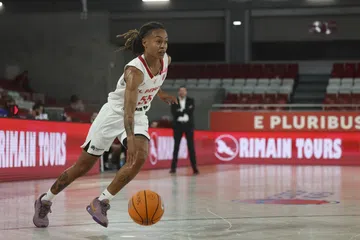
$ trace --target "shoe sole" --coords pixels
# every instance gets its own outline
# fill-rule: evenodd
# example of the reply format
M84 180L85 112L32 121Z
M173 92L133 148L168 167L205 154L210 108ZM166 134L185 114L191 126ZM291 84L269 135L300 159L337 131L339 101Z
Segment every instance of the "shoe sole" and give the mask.
M86 208L87 212L92 216L93 220L99 224L100 225L106 228L109 226L105 223L104 223L97 218L97 217L93 215L93 211L91 209L89 204Z

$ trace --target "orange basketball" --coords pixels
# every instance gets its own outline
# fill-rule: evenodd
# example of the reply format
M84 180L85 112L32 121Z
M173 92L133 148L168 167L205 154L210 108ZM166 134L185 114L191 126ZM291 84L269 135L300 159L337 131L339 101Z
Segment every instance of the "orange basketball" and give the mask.
M160 196L157 193L150 190L141 190L135 194L129 199L128 206L128 212L133 221L141 225L149 226L154 224L158 222L162 218L164 211L164 206Z

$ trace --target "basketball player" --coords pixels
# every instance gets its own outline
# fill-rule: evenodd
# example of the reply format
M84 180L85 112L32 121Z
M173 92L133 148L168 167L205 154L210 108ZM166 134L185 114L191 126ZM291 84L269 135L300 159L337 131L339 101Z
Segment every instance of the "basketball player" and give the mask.
M33 221L36 227L47 227L49 223L48 214L54 197L76 179L84 175L91 169L102 154L109 149L115 138L118 138L127 150L127 159L125 164L117 173L114 179L106 189L87 206L87 210L96 222L105 227L108 226L107 212L110 208L109 203L117 193L137 175L148 156L148 142L150 138L148 131L148 120L146 113L150 108L151 102L156 95L169 104L177 103L177 98L164 93L160 88L166 77L171 58L166 54L168 43L167 32L162 24L155 22L151 22L142 26L140 30L131 30L120 36L126 39L125 46L121 49L128 49L138 56L127 64L124 69L124 73L119 80L115 91L109 93L108 100L101 109L97 117L90 127L86 140L82 146L83 150L77 162L71 167L62 173L50 189L36 200Z

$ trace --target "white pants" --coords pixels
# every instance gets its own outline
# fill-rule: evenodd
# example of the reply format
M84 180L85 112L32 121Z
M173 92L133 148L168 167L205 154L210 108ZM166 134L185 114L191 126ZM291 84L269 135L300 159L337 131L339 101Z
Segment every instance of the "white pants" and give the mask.
M109 150L116 137L122 144L126 136L127 138L124 126L124 119L123 115L115 112L111 108L108 103L104 104L96 118L92 124L89 130L88 134L84 143L81 148L87 147L87 153L98 156ZM134 133L143 135L149 139L150 137L148 131L148 119L145 112L135 112Z

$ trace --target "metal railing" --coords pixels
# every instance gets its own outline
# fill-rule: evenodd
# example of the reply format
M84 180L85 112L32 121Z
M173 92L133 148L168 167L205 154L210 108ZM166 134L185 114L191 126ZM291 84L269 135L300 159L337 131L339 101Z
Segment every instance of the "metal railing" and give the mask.
M247 110L252 111L256 110L263 111L276 111L276 109L292 111L295 110L301 110L305 111L314 110L324 110L333 109L339 111L349 111L360 110L360 104L213 104L211 108L222 111L237 110Z

